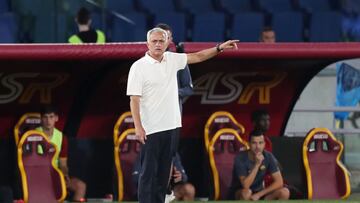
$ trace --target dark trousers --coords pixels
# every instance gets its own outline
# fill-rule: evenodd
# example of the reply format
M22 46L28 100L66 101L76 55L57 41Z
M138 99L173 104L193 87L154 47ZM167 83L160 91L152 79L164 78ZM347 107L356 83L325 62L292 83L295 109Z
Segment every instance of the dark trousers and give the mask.
M169 177L170 170L173 154L175 150L176 140L178 132L178 129L172 129L174 130L169 130L147 135L147 139L141 149L141 169L139 178L138 191L138 198L140 203L164 203Z

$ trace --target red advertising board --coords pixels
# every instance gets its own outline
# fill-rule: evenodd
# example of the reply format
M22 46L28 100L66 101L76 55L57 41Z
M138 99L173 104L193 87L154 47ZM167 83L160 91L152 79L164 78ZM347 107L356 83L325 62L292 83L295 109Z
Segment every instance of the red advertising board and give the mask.
M26 112L36 111L44 104L54 104L59 107L61 116L59 127L71 136L76 136L82 138L112 138L113 128L118 117L124 112L129 111L129 98L125 95L127 76L131 64L145 54L146 46L142 43L122 43L124 44L91 45L0 45L0 137L9 137L18 118ZM343 59L356 58L360 56L360 43L329 43L317 44L313 43L275 44L239 43L239 50L225 52L208 61L190 66L194 87L194 95L186 99L184 106L182 137L202 137L206 121L213 112L220 111L227 111L233 114L239 123L245 126L247 133L251 128L250 115L254 109L264 108L269 111L271 118L270 136L281 136L285 128L288 118L297 99L306 85L313 76L329 64ZM215 46L215 43L184 43L184 52L191 52Z

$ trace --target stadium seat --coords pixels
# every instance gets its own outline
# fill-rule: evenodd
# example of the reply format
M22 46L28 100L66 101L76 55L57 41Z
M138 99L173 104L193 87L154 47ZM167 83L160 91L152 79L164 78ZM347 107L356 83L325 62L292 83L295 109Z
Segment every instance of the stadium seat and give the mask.
M232 176L232 172L234 164L234 160L236 156L240 151L244 151L248 149L248 145L240 136L236 130L229 128L224 128L216 132L216 133L212 138L209 144L208 152L211 170L213 185L213 192L214 190L213 199L216 200L223 200L227 198L228 190L231 184Z
M341 4L342 10L343 11L348 14L353 14L358 15L360 12L360 0L346 0L342 1L342 6Z
M34 30L34 42L37 43L59 43L59 42L63 43L67 42L66 29L67 27L66 18L64 14L51 14L51 15L40 13L41 14L37 14L35 18L36 18Z
M124 131L116 141L114 149L115 163L118 180L117 184L118 188L118 201L126 201L133 200L133 195L136 194L136 189L132 179L132 174L134 166L135 161L139 154L141 145L137 140L135 134L135 130L134 128L128 129Z
M59 154L59 149L53 144L50 141L44 133L34 130L30 130L25 133L20 140L17 148L18 158L18 166L20 170L23 192L23 198L26 203L48 203L63 202L66 196L66 187L64 177L61 171L58 169L55 157Z
M258 2L260 9L268 13L272 14L282 12L288 12L293 10L292 7L292 1L290 0L270 0L272 1L266 0L258 0Z
M122 19L115 17L112 23L112 29L111 40L114 42L129 42L142 41L146 41L147 24L145 15L140 13L131 13L129 14L124 14L124 16L128 18L134 22L134 24L127 22Z
M347 170L340 160L343 150L343 144L335 138L335 137L327 128L313 128L306 136L302 146L303 160L306 174L308 199L344 199L348 197L351 191L349 179L349 175Z
M105 28L105 22L103 21L103 17L101 13L96 12L91 14L91 21L92 19L91 27L94 29L98 29L103 31Z
M219 2L221 7L227 11L228 12L232 14L237 14L245 12L249 12L253 11L253 6L251 0L236 0L238 1L230 0L220 0Z
M0 39L0 43L15 43L16 41L15 37L12 33L10 28L7 23L4 22L0 22L0 33L1 37Z
M145 0L139 0L141 7L148 11L152 14L163 13L172 12L176 12L175 6L173 1L171 0L165 0L167 1L161 0L151 0L153 1Z
M135 128L133 119L130 111L127 111L122 114L117 121L114 127L114 131L113 129L114 134L113 135L114 145L116 144L117 140L121 135L126 130Z
M134 4L134 0L106 0L106 6L109 11L113 11L123 13L136 12L135 6Z
M303 21L303 17L302 13L296 12L284 12L282 13L277 13L273 14L272 23L272 27L274 30L276 34L276 41L279 42L302 42L303 40L303 29L304 25Z
M309 13L320 12L331 11L331 8L329 0L298 0L299 7Z
M74 17L72 18L74 19L77 13L81 7L83 7L87 8L91 13L96 7L93 6L93 5L86 1L78 0L63 0L58 3L62 4L58 6L61 6L63 11L64 11ZM53 6L54 4L54 2L52 1L48 1L51 2ZM44 1L40 0L41 2L42 3ZM27 1L25 0L20 0L23 1ZM120 0L123 1L125 0ZM49 10L52 11L54 10Z
M193 29L192 40L196 42L220 42L224 41L225 27L225 15L220 13L205 13L201 14L198 14L194 16L194 22Z
M12 2L12 6L15 12L16 12L20 15L29 15L29 14L33 15L37 13L41 12L41 0L31 0L33 1L25 0L13 0ZM44 7L51 3L52 4L54 3L51 1L43 1L44 5ZM50 8L53 9L53 7Z
M0 0L0 14L3 13L10 11L9 10L9 0Z
M34 130L35 129L40 125L41 121L40 117L40 113L37 113L34 112L30 113L25 113L19 120L15 126L14 129L15 143L18 144L19 142L19 141L24 133L30 130Z
M211 141L217 132L218 131L224 128L228 128L236 130L236 131L239 135L243 136L245 129L240 123L238 123L232 114L226 111L217 111L210 116L206 123L204 130L204 141L206 150L208 150Z
M311 18L310 25L310 37L309 37L311 42L338 42L342 40L342 18L340 14L336 12L317 12L319 13L314 13Z
M186 31L187 33L186 26L186 18L185 14L179 13L166 13L162 12L164 13L159 13L155 15L154 24L154 26L159 23L165 23L171 26L174 40L175 42L179 42L186 41Z
M234 17L231 30L231 38L234 39L238 39L242 42L258 42L260 34L264 26L264 18L262 13L248 12L250 13L241 13L234 15Z
M179 2L179 6L181 10L192 14L196 14L213 12L215 11L214 6L212 0L178 0Z
M7 13L0 14L0 23L3 24L7 24L7 25L9 28L12 36L16 39L18 35L19 25L18 27L18 22L19 20L17 14L11 12L7 12Z

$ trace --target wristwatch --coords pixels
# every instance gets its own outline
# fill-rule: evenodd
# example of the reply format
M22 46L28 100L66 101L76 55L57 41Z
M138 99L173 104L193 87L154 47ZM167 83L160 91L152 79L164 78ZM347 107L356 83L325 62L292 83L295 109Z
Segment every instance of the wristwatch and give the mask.
M220 43L216 45L216 49L218 53L223 52L225 50L221 48L220 47L221 44Z

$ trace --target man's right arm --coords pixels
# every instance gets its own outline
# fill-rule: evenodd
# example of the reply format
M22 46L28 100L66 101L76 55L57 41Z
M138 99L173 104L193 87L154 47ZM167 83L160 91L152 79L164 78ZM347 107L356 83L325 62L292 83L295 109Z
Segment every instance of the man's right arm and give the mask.
M146 136L145 131L141 123L140 116L140 100L141 96L136 96L132 95L134 96L130 96L130 107L132 116L134 121L135 129L135 133L138 137L138 140L143 144L145 144Z
M260 167L260 165L259 164L255 164L253 169L251 171L248 176L240 176L239 178L243 188L250 189L250 187L253 183Z

